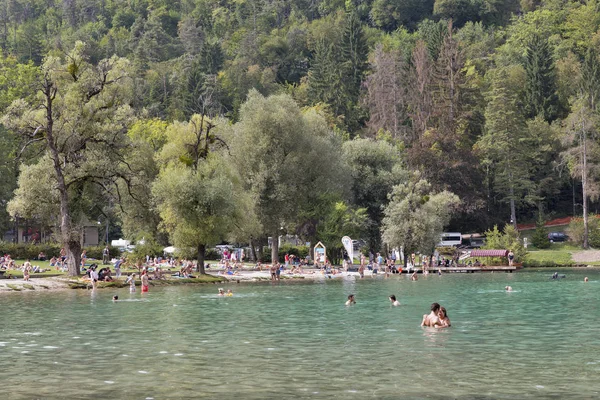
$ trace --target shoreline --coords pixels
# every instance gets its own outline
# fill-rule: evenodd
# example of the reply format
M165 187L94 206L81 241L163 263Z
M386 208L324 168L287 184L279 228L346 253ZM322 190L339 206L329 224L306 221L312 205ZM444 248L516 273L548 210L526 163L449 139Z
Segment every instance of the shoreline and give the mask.
M27 281L20 279L0 279L0 293L5 292L22 292L56 290L71 290L76 289L87 290L91 289L91 282L80 279L76 279L64 277L35 277ZM194 278L186 278L170 277L160 280L150 280L150 286L163 286L197 284L207 284L253 282L262 282L271 280L269 271L242 271L235 275L224 275L212 273ZM359 276L357 272L346 272L333 275L324 275L317 271L313 273L295 274L281 273L281 281L293 281L331 279L348 278L354 276ZM112 282L99 282L97 289L122 288L130 286L125 283L126 276L122 276L121 278ZM139 279L136 282L136 286L140 286L141 283ZM370 272L368 276L373 275Z
M65 290L91 290L91 282L80 279L52 276L54 277L35 277L27 281L20 279L0 279L0 293ZM170 277L160 280L150 280L150 286L164 286L198 284L205 284L261 282L271 281L270 271L241 271L234 275L225 275L218 273L212 273L194 278L186 278ZM310 272L292 274L284 272L280 276L280 281L314 281L328 279L360 279L358 272L343 272L333 275L325 275L318 270L310 270ZM129 286L125 282L127 276L123 276L113 282L99 282L98 289L123 288ZM579 270L600 268L600 266L590 265L586 266L562 267L531 267L522 269L519 271L546 269L566 269ZM365 278L374 278L371 270L365 270ZM444 274L461 272L443 271ZM379 272L376 276L385 276L384 273ZM141 282L137 279L136 286L140 286ZM433 270L430 275L436 275ZM417 269L418 274L423 272Z

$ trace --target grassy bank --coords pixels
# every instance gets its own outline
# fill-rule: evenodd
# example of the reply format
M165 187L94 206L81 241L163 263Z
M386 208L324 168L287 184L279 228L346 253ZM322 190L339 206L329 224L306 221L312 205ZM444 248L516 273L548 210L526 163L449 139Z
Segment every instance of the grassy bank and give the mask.
M572 258L572 252L568 250L538 250L528 252L523 263L523 267L559 267L557 266L570 267L575 266L575 263Z
M524 267L569 267L593 265L600 265L600 261L597 251L593 250L584 251L581 248L570 243L554 243L550 249L539 250L530 248L528 253L523 263ZM578 257L576 261L573 256L575 253L580 255L583 253L585 257Z

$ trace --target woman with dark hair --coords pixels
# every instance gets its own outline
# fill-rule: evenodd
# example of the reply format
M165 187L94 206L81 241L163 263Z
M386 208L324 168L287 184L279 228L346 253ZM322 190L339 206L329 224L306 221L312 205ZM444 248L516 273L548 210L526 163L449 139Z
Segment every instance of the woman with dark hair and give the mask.
M446 310L444 307L440 307L439 312L438 310L438 315L440 323L440 326L437 327L441 328L450 327L451 325L450 321L446 312Z

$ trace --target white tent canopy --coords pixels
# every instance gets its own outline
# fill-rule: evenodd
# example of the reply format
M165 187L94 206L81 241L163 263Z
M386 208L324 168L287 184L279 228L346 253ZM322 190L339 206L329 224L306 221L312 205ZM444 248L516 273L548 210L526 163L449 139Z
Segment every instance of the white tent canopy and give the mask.
M163 249L163 252L169 254L173 254L177 249L173 246L168 246Z
M121 239L111 241L111 246L120 248L122 247L126 247L130 245L131 241L127 240L125 240L121 238Z

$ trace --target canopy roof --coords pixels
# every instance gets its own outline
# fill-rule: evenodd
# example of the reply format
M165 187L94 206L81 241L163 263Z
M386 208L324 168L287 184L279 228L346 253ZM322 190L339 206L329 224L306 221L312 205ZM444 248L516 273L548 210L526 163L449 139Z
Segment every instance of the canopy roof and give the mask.
M486 250L472 250L470 256L473 257L507 257L509 252L508 250L495 250L490 249Z

